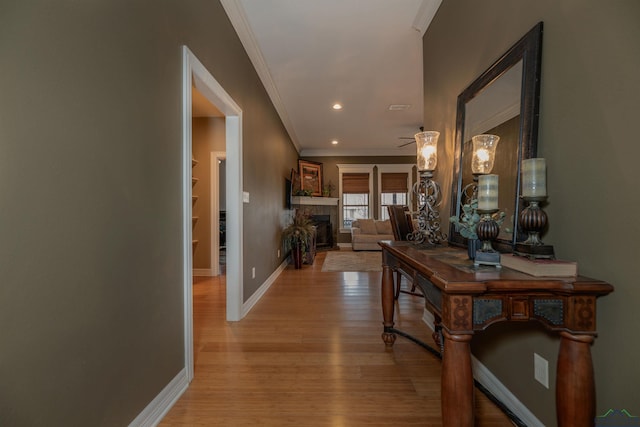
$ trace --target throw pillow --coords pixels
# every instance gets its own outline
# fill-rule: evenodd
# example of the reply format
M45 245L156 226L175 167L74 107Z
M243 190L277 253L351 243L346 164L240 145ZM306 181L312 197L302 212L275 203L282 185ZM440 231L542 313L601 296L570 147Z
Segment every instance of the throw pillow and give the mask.
M377 231L376 226L373 219L359 219L358 221L359 227L361 231L362 234L377 234Z
M389 220L385 220L383 221L377 221L376 224L377 234L382 234L389 235L393 234L391 224Z

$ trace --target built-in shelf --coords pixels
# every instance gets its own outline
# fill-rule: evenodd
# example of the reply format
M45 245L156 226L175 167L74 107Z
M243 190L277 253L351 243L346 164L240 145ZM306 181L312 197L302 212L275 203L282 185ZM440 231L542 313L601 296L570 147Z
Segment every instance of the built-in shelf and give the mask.
M326 206L337 206L339 198L325 197L319 197L297 196L291 196L291 203L294 205L312 205L321 206L319 205Z
M196 178L192 177L192 186L196 184L198 182L198 178Z
M198 164L198 161L194 159L192 159L192 167L193 167Z

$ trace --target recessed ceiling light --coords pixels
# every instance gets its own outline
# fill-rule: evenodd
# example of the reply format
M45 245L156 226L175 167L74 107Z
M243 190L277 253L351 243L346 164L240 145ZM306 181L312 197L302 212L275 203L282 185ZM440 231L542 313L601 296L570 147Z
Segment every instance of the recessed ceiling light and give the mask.
M389 111L398 111L407 110L412 106L409 104L390 104L388 108Z
M341 110L343 108L341 104L340 103L336 103L331 107L335 110Z
M333 140L330 142L334 145L337 145L338 143L338 141L337 140Z

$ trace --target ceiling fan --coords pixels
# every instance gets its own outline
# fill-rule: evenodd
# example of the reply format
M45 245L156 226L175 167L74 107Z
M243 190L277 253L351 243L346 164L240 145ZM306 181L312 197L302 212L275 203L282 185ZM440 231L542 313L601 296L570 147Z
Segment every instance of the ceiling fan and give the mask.
M403 140L410 140L408 141L403 143L397 146L397 148L401 148L411 144L415 143L415 137L411 136L413 137L398 137L398 139ZM419 128L420 132L422 132L424 131L424 127L422 126L420 127Z

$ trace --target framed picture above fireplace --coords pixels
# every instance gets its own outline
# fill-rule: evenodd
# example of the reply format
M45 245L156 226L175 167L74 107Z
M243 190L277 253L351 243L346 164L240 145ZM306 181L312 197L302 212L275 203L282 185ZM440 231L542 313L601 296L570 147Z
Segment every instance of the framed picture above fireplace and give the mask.
M311 191L311 196L322 196L322 164L320 163L304 160L298 160L300 180L301 190L306 190Z

